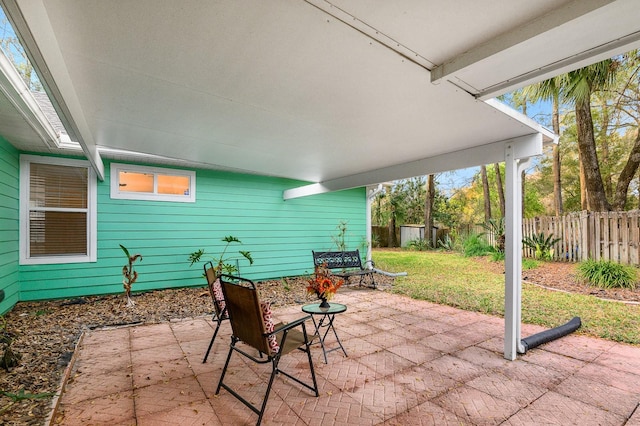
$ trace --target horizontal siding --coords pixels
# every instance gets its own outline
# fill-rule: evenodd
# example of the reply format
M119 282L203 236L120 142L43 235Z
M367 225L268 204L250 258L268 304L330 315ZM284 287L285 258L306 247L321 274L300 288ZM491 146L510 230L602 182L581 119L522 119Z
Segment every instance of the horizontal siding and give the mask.
M11 309L20 300L19 285L19 165L19 152L4 139L0 137L0 287L4 292L4 298L0 304L0 315Z
M227 235L237 236L243 243L230 245L228 253L232 255L240 250L250 250L255 262L251 267L243 257L240 261L241 275L257 280L312 273L313 266L311 251L331 249L340 221L348 222L347 242L350 248L358 248L365 236L366 220L365 189L357 189L282 201L283 190L298 186L305 183L285 179L202 170L196 170L196 203L178 203L111 199L109 195L109 169L107 165L105 182L98 182L98 259L96 263L57 265L25 265L21 267L21 295L23 300L76 297L84 295L122 293L122 280L121 271L126 259L118 244L123 244L133 253L143 254L143 260L135 265L140 277L133 287L134 291L204 285L201 264L189 267L188 257L191 252L202 248L208 253L218 253L225 244L220 240Z

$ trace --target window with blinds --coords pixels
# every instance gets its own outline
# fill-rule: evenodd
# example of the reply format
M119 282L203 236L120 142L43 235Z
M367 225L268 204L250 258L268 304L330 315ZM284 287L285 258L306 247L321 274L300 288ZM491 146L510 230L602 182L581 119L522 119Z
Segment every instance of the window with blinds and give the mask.
M95 257L95 213L95 177L88 163L84 161L32 156L21 156L21 248L21 262L26 263L58 263L94 261Z
M112 199L123 199L180 202L195 202L195 172L191 171L167 169L162 168L112 163L110 169L111 189L110 193Z

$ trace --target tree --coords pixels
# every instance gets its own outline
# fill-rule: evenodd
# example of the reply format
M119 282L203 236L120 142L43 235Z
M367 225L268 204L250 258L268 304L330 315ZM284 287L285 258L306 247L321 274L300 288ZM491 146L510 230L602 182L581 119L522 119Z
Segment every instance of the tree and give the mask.
M617 110L621 115L620 121L622 126L628 126L628 134L633 134L635 127L635 137L627 161L620 174L614 193L612 207L616 210L623 210L626 205L629 187L640 165L640 56L639 51L633 51L627 54L619 69L620 88L616 90L618 98L615 104Z
M556 135L560 135L560 129L559 110L562 81L562 77L555 77L527 87L523 90L533 102L551 100L552 102L552 124L553 130ZM561 184L561 168L560 149L558 145L553 146L553 161L554 203L555 215L560 216L563 212L563 208Z
M584 185L586 192L587 209L595 211L609 211L611 207L607 199L600 170L595 140L593 120L591 112L591 94L598 90L602 90L612 85L615 80L616 61L610 59L567 73L563 92L567 101L574 105L576 117L578 148L580 161L584 175Z
M505 218L505 210L506 212L505 202L504 189L502 181L502 177L499 163L494 163L495 174L496 180L496 185L497 191L499 198L499 204L501 215L501 217Z
M434 175L430 174L427 178L426 185L425 210L424 218L425 230L425 239L429 240L432 247L435 247L436 242L432 240L431 235L431 230L433 229L434 223L433 210L435 198L435 188Z
M485 222L489 222L492 216L491 211L491 204L490 193L487 174L486 166L482 164L481 169L481 174L483 190L484 198L484 214Z
M33 67L28 59L23 47L13 30L7 19L5 18L0 20L0 27L3 31L3 36L0 40L0 47L21 77L24 82L31 91L42 91L43 88Z

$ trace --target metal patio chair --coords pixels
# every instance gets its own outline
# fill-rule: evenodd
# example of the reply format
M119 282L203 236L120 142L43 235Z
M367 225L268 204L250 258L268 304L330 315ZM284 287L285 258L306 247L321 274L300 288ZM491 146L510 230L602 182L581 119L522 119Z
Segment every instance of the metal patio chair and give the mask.
M223 387L258 415L257 426L261 423L274 379L277 374L282 374L312 391L316 397L319 396L318 388L310 350L311 342L308 337L305 322L310 319L308 315L286 324L273 324L270 305L260 302L255 285L251 280L224 274L220 278L232 331L230 349L216 391L217 396ZM248 401L224 382L225 377L231 356L235 352L258 364L271 364L272 369L263 401L259 408ZM313 384L307 383L278 368L282 356L295 350L306 351ZM257 358L246 351L246 347L253 348L267 357Z
M220 328L222 322L229 319L227 312L226 305L220 282L218 279L216 271L212 262L210 261L205 263L204 268L205 276L207 280L209 292L213 301L214 311L212 321L216 323L216 327L202 362L206 363L208 357Z

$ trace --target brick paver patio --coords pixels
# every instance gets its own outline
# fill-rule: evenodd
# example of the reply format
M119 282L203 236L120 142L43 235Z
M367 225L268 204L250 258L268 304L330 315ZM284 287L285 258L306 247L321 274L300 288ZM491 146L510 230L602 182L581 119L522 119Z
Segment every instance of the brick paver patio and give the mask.
M577 335L571 335L531 350L511 363L503 358L503 319L469 312L372 290L348 288L340 291L333 300L348 305L347 312L336 317L335 325L349 357L339 351L331 352L326 365L318 344L314 345L314 362L320 393L318 399L296 384L281 377L276 379L262 424L305 425L461 425L640 425L640 348ZM207 363L200 363L214 329L210 318L197 318L162 324L89 331L84 337L52 423L68 425L230 425L255 424L257 416L224 390L214 395L228 349L230 326L225 321ZM227 378L249 399L258 400L265 390L269 367L252 364L234 355ZM282 358L283 369L299 370L301 377L308 378L304 353L296 353ZM300 306L275 309L275 318L286 321L301 316ZM534 326L523 326L523 333L530 334L542 330Z

